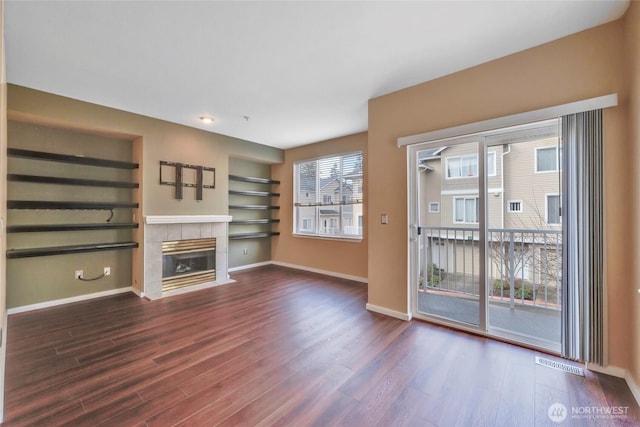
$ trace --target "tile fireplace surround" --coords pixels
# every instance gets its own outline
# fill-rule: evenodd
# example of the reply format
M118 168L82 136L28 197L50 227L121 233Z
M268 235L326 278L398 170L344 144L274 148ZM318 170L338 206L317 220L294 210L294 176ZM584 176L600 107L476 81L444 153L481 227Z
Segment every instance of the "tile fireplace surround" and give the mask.
M144 295L150 299L157 299L163 297L233 282L228 275L228 223L233 217L226 215L150 215L145 217L144 230ZM166 292L162 292L162 241L168 241L207 238L216 238L216 280L186 287Z

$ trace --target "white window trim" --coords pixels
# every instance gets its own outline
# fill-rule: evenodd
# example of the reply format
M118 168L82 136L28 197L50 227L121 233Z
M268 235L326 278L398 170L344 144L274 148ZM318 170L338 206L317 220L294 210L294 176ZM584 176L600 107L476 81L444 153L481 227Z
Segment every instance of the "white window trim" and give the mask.
M448 180L465 179L478 178L478 172L479 168L477 154L462 154L464 155L451 156L445 158L445 179ZM449 164L450 160L455 159L459 159L461 163L462 159L467 159L470 158L474 159L476 163L476 175L471 175L450 177L448 176L449 170ZM462 166L460 163L460 169Z
M306 232L306 230L296 230L298 222L298 215L296 203L296 199L298 192L298 180L296 175L298 166L299 164L313 161L317 161L328 158L339 157L344 157L357 154L361 155L364 162L364 152L360 150L356 151L353 151L328 155L312 158L294 161L293 168L294 199L292 204L293 210L293 227L292 236L328 240L358 242L362 241L364 236L364 226L362 229L360 235L328 235L318 234L314 232ZM360 203L349 203L348 205L362 205L364 208L364 194ZM340 215L342 215L341 208L346 205L340 204L335 204L334 206L340 209ZM364 169L362 181L364 181ZM321 205L316 205L316 209ZM364 182L360 185L364 186Z
M439 213L440 211L440 202L428 202L428 212L431 213ZM432 209L432 205L434 205L437 207L434 209Z
M549 210L548 203L548 197L551 196L558 196L560 199L560 194L558 193L546 193L545 196L545 224L551 226L561 226L562 224L562 215L560 215L560 223L549 223L548 214L549 213L548 208Z
M458 224L478 224L478 222L457 221L456 218L456 200L459 199L467 200L468 199L474 199L479 201L479 196L471 195L466 195L468 196L464 196L454 197L452 198L453 208L452 210L453 214L453 223ZM466 217L466 207L465 209L465 213L464 217ZM476 211L476 215L480 214Z
M560 146L544 146L542 147L535 147L534 158L534 174L542 174L555 173L559 172L560 162ZM538 171L538 150L547 150L550 149L555 149L556 153L556 170L552 170Z
M523 211L523 201L521 200L508 200L507 203L507 211L510 213L522 213ZM511 203L519 203L520 209L521 210L511 210Z

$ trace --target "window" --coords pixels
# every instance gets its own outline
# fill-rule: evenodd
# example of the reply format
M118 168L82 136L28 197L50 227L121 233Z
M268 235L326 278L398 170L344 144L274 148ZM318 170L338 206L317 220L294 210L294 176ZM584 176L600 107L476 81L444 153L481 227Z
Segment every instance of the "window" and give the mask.
M487 175L490 176L495 176L496 174L496 153L494 152L488 152L487 155Z
M536 164L535 169L536 173L547 172L555 172L559 171L559 151L557 145L552 147L536 148L535 159Z
M476 177L478 176L478 163L476 155L466 155L462 156L450 157L446 159L447 175L447 179L455 178ZM490 176L496 176L496 152L489 152L487 155L487 174Z
M476 155L466 155L464 156L450 157L446 159L447 169L447 178L455 178L474 177L478 176L477 157Z
M546 220L547 224L552 225L561 225L560 197L560 196L556 194L550 194L546 196Z
M479 197L454 197L454 222L459 223L478 223L479 221L478 213Z
M440 209L440 205L439 202L430 202L428 206L429 206L428 209L429 213L439 213Z
M514 213L518 213L522 212L522 200L511 200L507 202L508 204L508 212Z
M329 237L358 238L362 236L363 194L362 152L358 152L303 161L294 163L294 233L307 235Z

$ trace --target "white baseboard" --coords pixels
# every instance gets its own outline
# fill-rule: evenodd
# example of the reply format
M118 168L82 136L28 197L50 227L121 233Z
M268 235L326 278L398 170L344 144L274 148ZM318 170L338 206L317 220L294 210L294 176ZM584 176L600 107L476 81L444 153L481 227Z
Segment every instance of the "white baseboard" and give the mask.
M228 272L233 272L240 271L253 268L260 267L268 265L270 265L273 263L270 261L264 261L266 262L262 262L250 264L239 266L233 267L228 269Z
M276 261L272 261L271 264L284 267L311 272L344 279L351 280L363 283L368 283L368 279L363 277L356 276L339 273L320 269L312 268L304 266L286 263Z
M640 405L640 388L629 371L623 368L615 366L611 366L603 367L597 365L587 364L586 367L589 370L625 379L625 380L637 403Z
M141 298L145 297L145 293L144 292L132 287L131 290L131 291L139 297Z
M366 309L370 311L385 315L406 321L410 321L412 317L411 313L404 313L379 306L368 303L366 305Z
M135 292L132 287L124 287L126 288L121 288L89 294L81 295L73 297L49 301L7 309L7 314L10 315L50 307L82 301L129 292Z
M640 388L629 371L627 371L625 377L626 382L635 398L637 403L640 405Z

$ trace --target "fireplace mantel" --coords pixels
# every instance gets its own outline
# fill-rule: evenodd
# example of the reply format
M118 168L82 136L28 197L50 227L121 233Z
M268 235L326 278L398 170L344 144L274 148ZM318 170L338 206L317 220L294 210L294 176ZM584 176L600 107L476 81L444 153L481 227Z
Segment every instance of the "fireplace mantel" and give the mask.
M230 222L232 220L232 216L226 215L147 215L145 218L145 224L176 224L199 223Z

